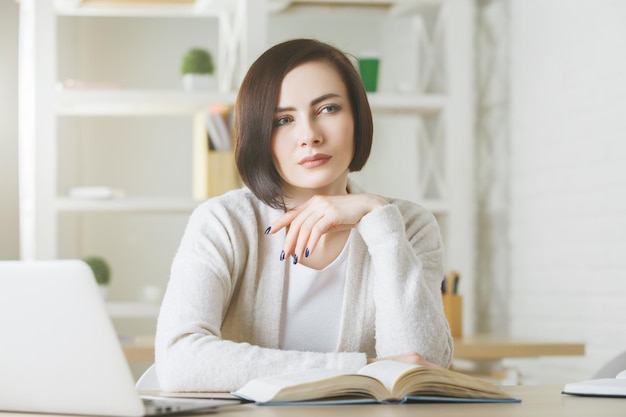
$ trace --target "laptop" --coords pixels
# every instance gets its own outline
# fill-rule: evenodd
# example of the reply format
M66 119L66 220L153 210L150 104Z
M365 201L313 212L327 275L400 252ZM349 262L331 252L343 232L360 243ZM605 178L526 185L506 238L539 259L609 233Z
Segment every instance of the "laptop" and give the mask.
M57 260L53 261L0 261L0 410L5 411L134 417L212 411L222 406L240 404L240 400L154 397L141 397L135 388L135 382L91 271L87 264L79 260Z

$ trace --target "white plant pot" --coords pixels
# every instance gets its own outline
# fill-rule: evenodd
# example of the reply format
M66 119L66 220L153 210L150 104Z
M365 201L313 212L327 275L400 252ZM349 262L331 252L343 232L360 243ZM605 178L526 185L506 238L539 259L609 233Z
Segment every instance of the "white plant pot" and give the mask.
M185 74L183 77L183 84L184 90L189 91L203 90L207 90L211 89L214 85L214 76L206 74Z
M108 285L106 285L98 284L99 291L101 296L103 300L106 300L108 292Z

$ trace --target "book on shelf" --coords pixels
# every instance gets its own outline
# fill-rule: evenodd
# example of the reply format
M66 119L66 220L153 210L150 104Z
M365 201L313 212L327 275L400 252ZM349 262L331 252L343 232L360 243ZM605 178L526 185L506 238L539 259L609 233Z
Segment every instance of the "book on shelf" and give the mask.
M193 145L193 197L197 200L201 200L218 195L240 186L240 181L235 162L232 141L232 121L233 109L220 103L213 105L207 112L198 112L194 118Z
M258 378L249 382L240 389L232 393L234 396L261 404L299 404L387 403L426 402L517 402L521 400L511 397L498 386L486 380L442 368L415 365L394 361L378 361L361 368L357 373L351 373L326 369L314 369L296 373Z
M562 391L563 394L586 396L626 397L626 370L621 372L614 378L601 378L582 381L569 383L565 385Z
M208 136L209 143L208 144L210 150L225 151L231 150L232 146L232 110L220 103L217 103L211 107L205 116L205 125Z

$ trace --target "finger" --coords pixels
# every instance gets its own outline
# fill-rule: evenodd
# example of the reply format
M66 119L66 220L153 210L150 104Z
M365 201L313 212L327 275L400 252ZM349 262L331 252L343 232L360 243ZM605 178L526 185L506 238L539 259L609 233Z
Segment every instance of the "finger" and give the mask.
M317 245L324 234L329 231L329 221L328 216L324 215L313 225L308 236L306 247L309 251L309 254L314 252Z
M301 212L294 218L289 227L285 241L284 249L287 253L297 256L293 259L295 264L300 260L301 260L304 254L312 225L316 222L320 215L316 210L308 209Z
M313 213L308 213L300 228L297 238L295 250L295 253L298 257L298 259L302 259L303 256L308 257L311 252L311 234L313 230L315 230L316 226L324 215L319 213L315 212Z
M290 225L294 218L299 214L299 210L297 208L288 211L284 214L278 219L270 225L266 234L274 234L278 232L282 229Z
M306 257L312 253L322 236L329 231L334 229L336 221L341 221L338 208L332 202L332 198L324 196L314 196L308 202L308 207L297 217L302 219L299 230L295 252L301 260L302 254Z

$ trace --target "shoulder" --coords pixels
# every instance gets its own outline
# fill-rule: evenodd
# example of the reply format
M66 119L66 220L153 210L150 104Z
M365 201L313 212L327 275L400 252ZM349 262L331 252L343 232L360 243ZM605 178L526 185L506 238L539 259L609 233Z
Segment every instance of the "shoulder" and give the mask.
M401 216L405 224L412 223L418 221L422 224L436 224L437 222L433 213L420 204L410 201L402 199L384 196L382 196L390 205L382 211L391 212L395 212ZM366 193L367 191L351 180L348 185L348 189L350 193Z
M399 239L403 236L422 250L434 250L442 247L442 238L438 222L434 214L422 205L408 200L382 196L390 203L373 211L361 219L357 228L366 241L375 241L382 235L394 236ZM351 183L348 191L353 193L367 192Z
M253 228L256 232L258 223L265 223L269 224L270 220L281 214L278 211L268 206L262 202L246 187L242 187L219 196L213 197L199 204L193 212L190 219L190 223L201 224L210 223L214 227L220 224L227 228Z
M198 205L198 209L206 211L225 210L235 210L240 207L244 206L247 207L251 207L262 204L247 187L244 187L229 191L221 195L209 198Z
M393 198L385 198L391 204L397 207L400 212L405 219L412 219L419 218L426 222L436 222L434 214L429 210L423 206L417 203L410 201L401 199Z
M436 243L441 240L440 228L437 220L434 214L429 210L423 206L414 202L395 198L386 198L389 204L386 208L390 211L395 211L401 218L404 228L406 234L410 239L419 238L419 240L431 240Z

